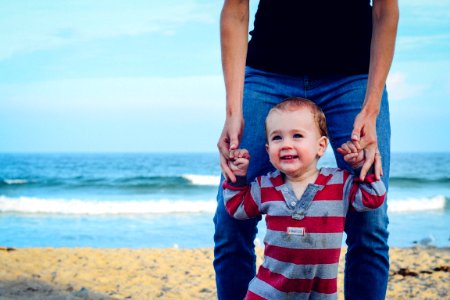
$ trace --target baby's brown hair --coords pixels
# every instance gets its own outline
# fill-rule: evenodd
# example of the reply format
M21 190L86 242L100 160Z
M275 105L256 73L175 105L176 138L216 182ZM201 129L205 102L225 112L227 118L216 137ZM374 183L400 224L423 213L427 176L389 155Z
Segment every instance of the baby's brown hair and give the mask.
M269 116L271 112L276 110L283 111L294 111L300 108L308 108L312 113L317 126L319 130L321 136L328 137L328 133L325 114L323 112L320 107L316 105L313 101L304 98L298 97L289 97L284 100L276 105L269 111L268 116ZM266 120L267 123L267 117Z

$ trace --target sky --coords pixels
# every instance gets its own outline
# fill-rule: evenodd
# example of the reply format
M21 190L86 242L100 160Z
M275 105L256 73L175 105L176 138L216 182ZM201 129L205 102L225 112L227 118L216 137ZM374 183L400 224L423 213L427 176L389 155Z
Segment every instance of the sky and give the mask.
M219 20L222 1L200 0L131 1L107 0L16 1L0 0L0 152L213 152L225 118L225 94L220 59ZM392 151L397 152L450 152L450 2L446 0L401 0L399 29L395 57L387 83L390 103L392 134ZM251 15L255 12L259 1L251 0Z

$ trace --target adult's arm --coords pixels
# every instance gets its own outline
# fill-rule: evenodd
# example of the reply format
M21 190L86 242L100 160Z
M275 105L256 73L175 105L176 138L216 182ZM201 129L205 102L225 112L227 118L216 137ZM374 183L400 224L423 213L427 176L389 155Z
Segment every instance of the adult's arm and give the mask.
M362 181L373 163L375 167L375 176L378 180L382 174L381 159L378 148L376 130L376 120L380 110L381 100L386 80L393 58L399 15L398 0L373 0L373 12L372 14L373 24L370 57L370 62L367 88L364 103L361 111L356 118L353 127L352 140L359 143L359 147L365 149L366 160L362 168L360 177Z
M242 110L242 103L245 68L248 40L249 6L249 0L225 0L221 13L220 26L220 30L222 61L222 65L224 77L226 94L226 117L224 126L217 145L220 155L220 163L222 172L226 179L236 182L236 177L227 165L228 160L234 158L230 156L230 151L238 148L244 125Z

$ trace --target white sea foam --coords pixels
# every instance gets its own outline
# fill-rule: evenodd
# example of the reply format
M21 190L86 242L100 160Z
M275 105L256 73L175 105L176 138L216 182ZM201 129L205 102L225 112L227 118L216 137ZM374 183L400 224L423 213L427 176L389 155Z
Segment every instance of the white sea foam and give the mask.
M23 213L65 214L80 215L99 215L144 214L194 213L214 213L216 208L216 199L195 201L189 200L176 200L162 199L158 200L122 201L108 201L72 199L47 199L27 197L12 198L0 196L0 212ZM399 213L402 212L413 212L437 210L441 210L445 209L446 203L446 198L441 195L428 198L389 199L388 208L389 212Z
M193 184L196 185L218 186L220 182L220 176L199 175L197 175L187 174L182 176L184 178L188 180Z
M213 213L216 208L216 200L193 201L187 200L171 200L165 199L149 201L105 201L91 200L69 199L46 199L26 197L15 198L11 198L0 196L0 212L26 213L61 214L84 215L100 215L145 214L185 213Z
M3 181L7 184L11 185L16 184L24 184L28 183L28 181L23 179L4 179Z
M436 210L441 210L445 209L446 203L446 198L442 194L437 196L428 198L413 198L401 199L397 200L393 199L393 201L389 200L388 203L388 212L414 212Z

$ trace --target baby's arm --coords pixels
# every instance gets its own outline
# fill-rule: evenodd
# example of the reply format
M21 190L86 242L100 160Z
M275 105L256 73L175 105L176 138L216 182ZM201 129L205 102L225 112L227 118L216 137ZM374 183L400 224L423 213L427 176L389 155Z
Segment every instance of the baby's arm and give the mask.
M256 217L261 215L260 211L261 201L261 188L258 180L256 178L249 186L246 182L245 177L238 177L236 183L224 181L222 186L223 190L224 205L228 213L234 218L243 220Z
M348 197L350 205L357 211L366 211L378 208L384 202L386 191L384 184L379 178L376 178L372 166L366 176L362 178L360 176L360 172L362 167L365 162L365 157L363 149L358 150L355 144L351 141L345 143L336 150L343 156L345 161L355 170L355 176L349 176L348 180L352 180L352 184L344 185L348 188L344 193L346 197Z
M246 178L250 155L246 149L233 150L232 156L234 159L229 161L229 166L237 179L235 183L226 181L222 183L225 208L231 216L237 219L249 219L260 215L260 211L259 209L261 202L261 188L258 179L255 179L249 186Z
M345 197L349 200L350 205L357 211L366 211L375 209L383 204L385 198L386 190L382 181L378 178L376 178L372 166L370 169L366 177L361 178L360 173L361 169L365 162L365 157L363 149L358 150L356 146L352 141L349 141L336 150L343 156L345 161L354 169L355 175L350 175L348 179L353 181L345 185L346 189L344 192Z
M352 181L345 185L344 197L348 197L348 200L352 208L360 212L372 210L377 208L382 205L385 200L386 193L386 189L384 184L382 180L377 180L372 171L372 174L368 174L363 181L357 176L350 175L348 179Z

